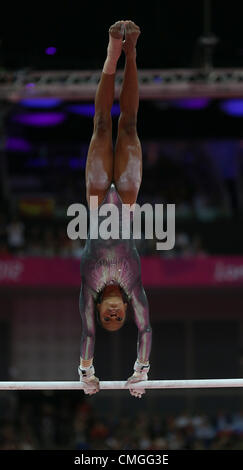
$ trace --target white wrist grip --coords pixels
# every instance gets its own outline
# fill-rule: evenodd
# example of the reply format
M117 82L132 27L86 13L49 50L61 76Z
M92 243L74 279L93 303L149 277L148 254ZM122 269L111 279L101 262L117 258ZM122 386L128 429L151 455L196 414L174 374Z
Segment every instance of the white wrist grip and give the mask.
M134 365L134 371L141 373L148 373L150 369L150 364L145 365L145 364L142 363L137 359Z
M90 377L94 375L95 374L95 370L93 365L89 366L91 367L86 368L79 366L78 368L78 372L80 376L81 379L85 379Z

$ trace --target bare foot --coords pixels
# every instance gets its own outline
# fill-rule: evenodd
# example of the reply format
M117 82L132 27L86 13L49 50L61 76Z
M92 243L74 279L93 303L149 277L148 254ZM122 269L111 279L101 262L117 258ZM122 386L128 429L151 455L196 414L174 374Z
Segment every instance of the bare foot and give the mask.
M125 26L124 21L118 21L109 28L109 41L107 49L107 57L103 68L103 72L109 74L114 74L116 71L117 62L122 52L123 45L123 41Z
M117 39L123 39L125 30L125 21L117 21L116 23L112 25L109 29L109 34L113 37Z
M128 56L136 56L136 46L137 40L141 32L139 26L136 25L133 21L127 20L123 23L125 23L125 40L123 43L123 49L127 57Z

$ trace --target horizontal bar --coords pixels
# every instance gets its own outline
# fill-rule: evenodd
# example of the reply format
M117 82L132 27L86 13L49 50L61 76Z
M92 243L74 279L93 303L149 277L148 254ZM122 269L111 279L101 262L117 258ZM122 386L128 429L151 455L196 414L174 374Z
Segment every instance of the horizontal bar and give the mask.
M183 389L206 388L220 388L243 387L243 379L194 379L192 380L160 380L142 381L136 384L136 388L157 389ZM83 384L78 381L29 381L23 382L19 381L15 382L12 381L0 382L0 390L83 390ZM126 385L126 381L100 381L100 390L106 390L129 389L129 385Z

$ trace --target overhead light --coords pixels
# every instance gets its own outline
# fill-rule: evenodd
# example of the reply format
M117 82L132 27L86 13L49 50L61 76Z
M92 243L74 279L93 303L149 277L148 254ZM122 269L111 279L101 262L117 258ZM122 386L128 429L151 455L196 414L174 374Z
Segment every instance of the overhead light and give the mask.
M172 106L183 109L192 110L196 110L203 109L207 107L211 100L209 98L203 97L198 97L196 98L189 98L174 100L171 101Z
M28 152L32 149L32 145L26 140L22 138L19 137L9 136L6 141L5 147L7 151L20 152Z
M221 101L220 105L220 109L225 113L232 116L239 117L243 117L243 99L227 99L229 100L225 100Z
M62 102L62 100L57 98L49 97L36 97L34 98L30 98L22 99L20 102L21 105L25 107L34 108L51 108L59 106Z
M66 110L72 113L84 116L90 117L94 116L95 111L95 107L93 103L80 103L78 104L73 104L66 106ZM111 110L111 115L115 116L120 114L120 107L119 103L114 103Z
M57 51L56 47L52 46L50 46L45 49L45 53L48 55L55 55Z
M50 112L48 113L42 112L40 113L33 113L17 114L12 117L13 121L17 122L24 125L36 127L43 127L54 126L60 124L64 121L66 117L66 113L56 112Z

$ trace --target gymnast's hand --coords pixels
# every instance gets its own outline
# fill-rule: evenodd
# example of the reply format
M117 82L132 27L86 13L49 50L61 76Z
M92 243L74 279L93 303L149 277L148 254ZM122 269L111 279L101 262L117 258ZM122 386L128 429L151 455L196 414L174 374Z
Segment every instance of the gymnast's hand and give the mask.
M142 395L145 394L145 389L136 387L136 383L148 380L148 372L150 368L150 364L146 364L146 365L141 363L137 360L134 365L134 372L132 376L127 379L126 385L128 385L129 389L131 395L140 399Z
M94 367L92 366L89 368L85 369L81 369L79 365L78 372L80 376L80 381L83 385L83 389L84 393L88 395L92 395L98 392L100 388L99 387L99 379L94 375L95 371L94 372Z
M85 394L90 395L92 395L98 392L99 390L99 379L93 375L89 378L87 379L83 379L80 381L84 384L84 388L83 389Z
M145 393L145 389L139 388L138 387L136 388L135 384L139 382L144 381L148 379L147 373L142 373L134 372L134 374L130 377L128 379L126 383L129 387L130 394L135 397L140 398Z

